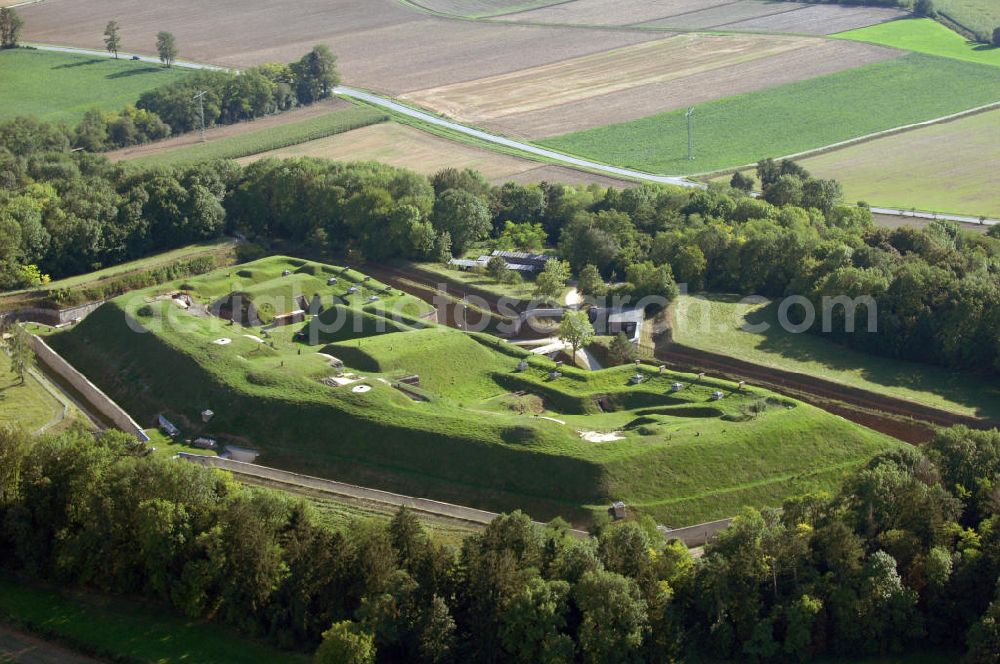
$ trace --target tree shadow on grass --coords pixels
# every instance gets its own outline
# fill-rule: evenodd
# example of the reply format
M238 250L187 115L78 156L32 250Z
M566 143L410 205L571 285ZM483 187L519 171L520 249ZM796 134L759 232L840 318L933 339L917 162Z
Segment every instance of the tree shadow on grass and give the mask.
M52 69L56 70L79 67L96 64L100 64L106 62L106 59L102 58L92 58L90 59L77 61L63 64L52 67Z
M814 363L831 372L850 372L876 385L894 388L904 388L936 395L972 409L980 417L1000 420L1000 384L988 383L986 379L978 380L970 373L951 371L942 367L868 354L842 346L828 339L808 332L794 333L783 328L778 321L779 302L772 302L743 316L736 322L757 330L767 324L766 330L742 332L760 338L755 345L758 350L793 360ZM711 300L732 302L739 300L730 296L708 296ZM794 316L799 307L791 307L789 318ZM821 325L820 313L814 326ZM829 379L839 383L834 375Z
M107 75L105 78L110 79L117 79L140 75L143 75L159 73L163 69L153 66L124 70Z

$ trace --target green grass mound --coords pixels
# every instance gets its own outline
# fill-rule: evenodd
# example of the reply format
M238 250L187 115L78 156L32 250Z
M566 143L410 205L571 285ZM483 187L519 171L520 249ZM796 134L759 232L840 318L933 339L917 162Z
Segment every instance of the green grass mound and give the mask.
M462 333L447 328L435 327L402 334L387 334L331 345L327 352L340 358L349 366L362 370L401 376L412 374L419 374L422 387L433 392L465 401L474 401L496 396L505 390L492 379L494 373L513 372L518 362L489 349Z

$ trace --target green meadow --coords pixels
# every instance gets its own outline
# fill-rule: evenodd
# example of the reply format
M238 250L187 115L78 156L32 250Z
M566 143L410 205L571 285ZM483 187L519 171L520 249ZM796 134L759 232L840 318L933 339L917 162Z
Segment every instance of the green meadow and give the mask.
M18 116L30 116L43 121L75 123L87 110L98 108L104 111L114 111L136 102L142 93L173 81L187 74L188 70L177 68L167 69L151 63L102 57L19 48L0 51L0 122Z
M907 19L888 22L837 34L836 38L867 42L914 52L927 54L975 63L1000 67L1000 48L970 41L941 24L931 19Z
M616 165L656 173L676 175L709 172L753 163L763 158L790 155L904 125L925 121L1000 100L1000 68L952 59L914 53L892 60L783 86L708 102L694 107L694 160L687 159L687 125L684 109L627 122L564 135L540 141L544 146Z
M541 520L560 515L582 525L617 498L675 527L733 515L742 504L777 505L787 496L813 489L835 490L844 473L896 442L817 409L755 388L739 392L734 384L631 366L588 372L564 366L558 379L549 379L555 364L486 334L468 334L418 319L427 306L352 271L285 257L274 257L124 296L105 305L73 329L52 335L49 342L142 422L150 424L163 412L182 428L184 438L204 435L261 449L259 463L403 493L499 511L521 508ZM202 309L234 292L249 293L255 301L285 302L296 288L317 299L321 310L307 322L283 327L248 328L216 319ZM198 305L187 311L165 296L180 289ZM405 392L395 387L400 377L419 374L421 385ZM198 414L209 407L216 415L208 424ZM593 433L615 440L593 443ZM355 381L338 387L332 377ZM344 362L343 369L332 366L331 357ZM372 293L384 293L378 302L369 302ZM638 370L643 382L630 382ZM301 284L302 274L316 278Z

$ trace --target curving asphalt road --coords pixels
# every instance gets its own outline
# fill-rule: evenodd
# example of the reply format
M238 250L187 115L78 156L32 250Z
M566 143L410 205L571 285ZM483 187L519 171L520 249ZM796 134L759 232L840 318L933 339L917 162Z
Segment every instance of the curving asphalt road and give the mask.
M548 159L559 163L613 176L691 188L706 188L704 184L680 177L658 175L632 169L618 167L572 156L477 129L401 104L389 98L362 90L345 86L339 86L334 90L337 94L384 108L420 121L484 141ZM931 220L938 219L970 224L997 225L1000 221L964 215L934 213L890 208L872 207L871 211L876 214L908 218ZM25 44L36 49L89 55L99 57L112 57L110 52L39 44ZM175 61L174 66L205 70L228 70L224 67L187 61ZM156 57L119 53L120 58L136 58L142 62L160 63Z

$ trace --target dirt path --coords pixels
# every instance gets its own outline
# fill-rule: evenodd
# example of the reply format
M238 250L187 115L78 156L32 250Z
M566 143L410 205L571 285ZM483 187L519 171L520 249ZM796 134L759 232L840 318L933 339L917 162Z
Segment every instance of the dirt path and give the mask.
M15 662L21 664L96 664L101 661L78 654L61 646L47 642L32 635L7 625L0 625L0 662Z
M477 524L489 524L500 514L477 509L423 498L418 498L291 472L263 466L214 457L182 454L181 458L201 465L223 469L233 473L352 498L394 506L405 506L417 511L450 518ZM588 538L590 534L581 530L570 530L573 535L583 538Z

